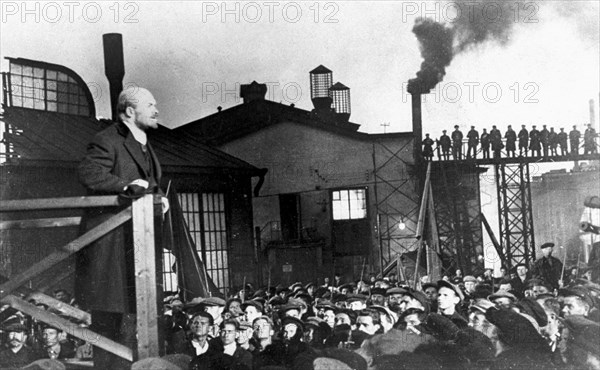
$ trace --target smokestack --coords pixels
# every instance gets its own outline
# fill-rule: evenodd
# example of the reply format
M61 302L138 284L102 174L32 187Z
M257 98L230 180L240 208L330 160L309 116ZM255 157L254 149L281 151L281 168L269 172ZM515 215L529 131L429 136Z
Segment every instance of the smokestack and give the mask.
M421 143L422 139L422 126L421 103L421 94L418 92L411 93L412 99L412 124L414 139L414 148L413 153L415 165L416 164L423 160L422 159Z
M117 115L116 106L118 101L118 97L123 89L123 78L125 73L124 68L124 59L123 52L122 35L117 33L103 34L104 59L105 67L105 74L109 80L111 103L112 118L115 122L118 118Z

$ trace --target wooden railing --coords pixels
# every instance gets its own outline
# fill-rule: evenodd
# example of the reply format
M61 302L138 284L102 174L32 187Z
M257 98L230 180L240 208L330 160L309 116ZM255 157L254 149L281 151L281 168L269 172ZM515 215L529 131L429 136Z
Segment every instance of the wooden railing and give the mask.
M61 328L70 334L129 361L162 355L159 328L159 319L162 309L159 305L159 297L163 294L158 281L157 267L161 266L162 253L157 253L160 241L155 230L155 217L159 217L161 204L159 196L147 195L134 201L119 213L58 249L30 267L14 276L0 285L0 303L6 304L38 320ZM91 319L89 314L32 289L26 288L25 284L113 230L132 219L134 250L134 267L136 290L136 299L137 351L102 336L54 314L36 307L17 295L24 295L26 299L34 299L78 320L89 323ZM57 198L1 201L0 212L18 212L99 207L123 206L122 199L116 196ZM71 226L79 224L80 219L76 217L63 217L9 221L0 221L0 230L31 228Z

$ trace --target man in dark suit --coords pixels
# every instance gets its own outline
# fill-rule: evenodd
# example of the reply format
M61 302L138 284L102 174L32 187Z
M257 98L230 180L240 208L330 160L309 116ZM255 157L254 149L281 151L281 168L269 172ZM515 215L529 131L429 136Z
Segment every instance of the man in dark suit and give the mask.
M161 168L153 149L147 139L146 130L158 128L156 101L148 90L141 88L123 90L119 96L117 107L119 121L97 134L88 146L86 155L79 167L79 180L92 195L107 194L127 194L138 197L146 193L160 193ZM93 330L112 339L127 345L131 348L135 348L135 316L136 304L134 270L133 242L131 222L127 222L85 248L78 254L76 270L76 288L77 300L87 309L92 311ZM88 230L108 219L124 208L118 208L94 209L86 214L82 222L82 229ZM100 363L107 368L128 368L125 362L98 348L94 350L94 361Z

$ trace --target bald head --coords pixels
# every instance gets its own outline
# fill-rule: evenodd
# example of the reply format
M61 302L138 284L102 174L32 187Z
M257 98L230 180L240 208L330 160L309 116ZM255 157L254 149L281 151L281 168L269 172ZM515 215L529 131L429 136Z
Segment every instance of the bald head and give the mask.
M157 128L158 124L157 120L158 114L158 110L156 107L156 102L152 94L147 89L139 87L126 88L121 92L118 99L117 110L120 119L125 122L134 124L141 129L145 131L149 128Z

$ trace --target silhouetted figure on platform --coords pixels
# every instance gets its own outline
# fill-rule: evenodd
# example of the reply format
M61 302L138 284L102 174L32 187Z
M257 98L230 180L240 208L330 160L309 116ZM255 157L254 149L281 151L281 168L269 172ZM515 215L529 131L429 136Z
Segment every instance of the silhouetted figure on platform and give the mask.
M569 136L571 152L571 155L578 155L579 153L579 141L581 136L580 132L576 129L576 125L574 125L572 131L570 131Z
M560 131L557 136L557 140L561 150L561 155L563 156L567 155L568 151L567 145L568 139L568 135L565 131L564 133L564 128L560 128Z
M549 144L550 150L550 155L555 156L557 155L558 139L558 134L555 132L553 126L550 130L548 137Z
M485 128L484 128L480 138L480 140L482 148L483 158L485 159L489 159L490 157L490 137Z
M461 160L462 158L462 145L463 135L461 131L459 130L459 126L455 124L454 128L456 129L452 133L453 152L453 156L455 160Z
M433 147L434 141L430 138L428 133L427 132L425 139L424 138L422 142L423 148L423 155L426 160L431 161L433 156Z
M515 131L513 130L511 125L508 125L507 131L506 131L505 135L506 143L507 157L515 157L516 145L517 135Z
M494 158L500 158L501 154L501 150L503 147L502 140L502 136L500 132L496 127L495 124L490 132L490 138L493 154L494 152Z
M477 130L475 130L475 126L471 126L471 130L469 131L467 135L468 139L468 145L467 158L471 158L471 150L473 154L472 155L474 159L476 156L477 151L477 147L479 143L479 134Z
M533 125L532 128L531 132L529 133L530 143L530 149L532 152L532 156L541 156L540 134L541 133L537 130L535 125Z
M446 134L447 130L442 130L443 134L439 139L439 146L441 146L442 153L442 157L445 161L450 159L450 153L451 145L452 145L450 137Z
M597 135L595 130L590 123L589 125L588 123L588 127L584 133L584 154L593 154L597 153L597 148L595 142L595 138Z
M518 135L519 143L519 151L521 156L527 156L528 149L529 133L525 125L522 125L522 129L520 130Z
M543 129L540 132L540 142L542 146L543 152L543 156L546 157L548 156L549 142L549 132L545 125L543 125Z

